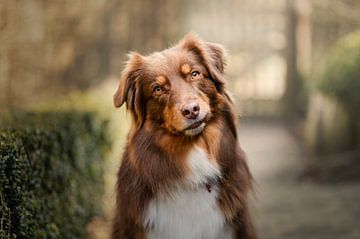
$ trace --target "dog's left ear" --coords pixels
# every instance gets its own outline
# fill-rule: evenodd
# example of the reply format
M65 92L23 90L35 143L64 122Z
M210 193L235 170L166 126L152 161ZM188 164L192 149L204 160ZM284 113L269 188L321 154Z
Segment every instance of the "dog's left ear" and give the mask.
M224 87L225 81L224 75L225 57L225 49L221 45L214 43L206 42L201 39L193 33L189 33L179 44L180 46L192 52L198 56L205 66L210 74L211 80L213 80L218 91L222 92Z

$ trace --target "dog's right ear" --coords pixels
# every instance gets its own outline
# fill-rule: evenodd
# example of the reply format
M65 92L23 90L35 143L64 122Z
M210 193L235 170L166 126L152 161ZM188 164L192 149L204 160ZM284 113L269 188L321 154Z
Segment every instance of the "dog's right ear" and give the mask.
M120 78L120 82L117 90L114 95L114 104L116 108L120 107L126 102L127 108L133 104L135 92L136 92L136 80L139 76L141 72L143 65L144 59L140 54L136 52L129 53L129 59L126 63L125 68L121 74Z
M114 96L114 105L118 108L122 106L126 101L126 107L131 113L133 117L135 123L137 127L141 127L143 124L146 117L145 116L146 112L144 102L142 99L141 85L140 82L141 72L143 71L145 59L138 53L134 52L129 55L129 59L124 70L123 71L120 78L120 82L117 90Z

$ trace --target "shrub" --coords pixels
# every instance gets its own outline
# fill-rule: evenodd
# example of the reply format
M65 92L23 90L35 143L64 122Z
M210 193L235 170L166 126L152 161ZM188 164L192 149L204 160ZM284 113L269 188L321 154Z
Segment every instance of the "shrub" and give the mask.
M324 93L335 98L347 107L355 107L360 105L360 31L357 31L341 39L335 46L331 52L325 64L325 68L319 78L318 84L318 88Z
M316 80L316 91L312 94L306 122L306 142L311 152L327 155L332 154L351 154L353 158L359 158L360 140L360 78L360 31L356 31L340 39L335 45L328 56L323 70Z
M99 120L93 112L42 112L34 113L24 112L8 115L2 119L0 130L0 181L1 185L0 198L0 238L80 238L85 236L85 228L90 219L101 212L101 200L103 188L103 157L109 143L106 137L106 122Z

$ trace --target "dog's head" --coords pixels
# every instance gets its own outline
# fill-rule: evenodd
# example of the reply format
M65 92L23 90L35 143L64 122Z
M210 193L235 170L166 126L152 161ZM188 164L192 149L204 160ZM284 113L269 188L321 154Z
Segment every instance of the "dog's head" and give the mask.
M192 34L189 34L175 46L161 52L157 52L145 57L137 53L131 53L125 68L121 75L120 84L114 96L114 103L116 107L120 107L126 102L127 109L131 112L137 128L150 126L157 126L173 134L181 134L189 136L194 136L200 134L204 129L215 111L219 96L224 95L224 50L220 45L212 43L205 42Z

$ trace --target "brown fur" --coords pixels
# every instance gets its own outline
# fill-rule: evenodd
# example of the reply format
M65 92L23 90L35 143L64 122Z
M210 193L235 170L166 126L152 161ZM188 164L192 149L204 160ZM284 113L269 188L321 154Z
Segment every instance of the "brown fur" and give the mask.
M184 179L188 172L184 159L191 148L196 144L207 151L210 160L216 160L221 169L223 176L220 180L219 185L220 190L218 203L227 220L232 224L235 238L256 238L248 211L247 195L251 187L252 178L245 160L245 155L238 143L236 128L236 118L231 100L224 89L225 82L224 75L224 49L219 45L205 42L191 34L186 37L175 47L144 57L137 53L132 53L122 74L119 87L114 97L115 106L119 107L126 102L127 109L131 112L134 124L129 133L128 140L118 174L117 191L117 206L114 221L112 238L116 239L131 238L146 238L146 229L143 225L144 212L150 200L160 191L166 191L167 187L173 183ZM186 122L178 107L192 100L197 100L202 110L209 110L205 118L206 126L201 134L193 136L187 136L182 133L186 126ZM193 78L190 73L195 70L201 73Z

